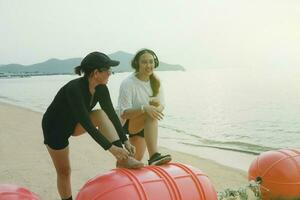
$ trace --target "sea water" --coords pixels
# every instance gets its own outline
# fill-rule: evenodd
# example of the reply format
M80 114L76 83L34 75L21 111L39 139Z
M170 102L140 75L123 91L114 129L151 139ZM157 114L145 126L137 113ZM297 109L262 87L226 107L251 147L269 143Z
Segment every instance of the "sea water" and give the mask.
M210 69L183 71L155 72L160 78L163 86L166 102L166 107L164 111L165 117L159 124L160 143L176 150L176 144L184 149L206 147L213 149L223 149L251 154L256 154L269 150L283 148L300 148L300 87L299 70L279 69L248 69L228 68L226 69ZM61 86L71 80L79 76L73 75L54 75L52 76L36 76L25 78L10 78L0 79L0 101L28 108L43 113L51 102ZM108 85L114 105L117 105L118 92L121 81L131 73L118 73L111 76Z

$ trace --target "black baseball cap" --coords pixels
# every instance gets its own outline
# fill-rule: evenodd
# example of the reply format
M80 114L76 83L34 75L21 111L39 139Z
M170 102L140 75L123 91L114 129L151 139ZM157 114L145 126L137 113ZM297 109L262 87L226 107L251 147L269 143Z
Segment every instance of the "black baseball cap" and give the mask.
M119 65L120 62L115 60L110 59L106 54L99 52L91 52L93 53L89 53L81 62L80 66L84 68L86 68L86 67L95 69L98 68L108 68L113 67Z

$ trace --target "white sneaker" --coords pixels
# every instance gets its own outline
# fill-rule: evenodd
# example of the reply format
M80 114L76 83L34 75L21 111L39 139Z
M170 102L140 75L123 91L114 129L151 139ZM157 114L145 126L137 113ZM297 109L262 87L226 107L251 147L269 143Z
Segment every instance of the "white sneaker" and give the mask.
M148 165L156 165L156 166L165 164L169 163L172 159L171 155L162 155L159 153L155 153L155 155L154 153L148 161Z

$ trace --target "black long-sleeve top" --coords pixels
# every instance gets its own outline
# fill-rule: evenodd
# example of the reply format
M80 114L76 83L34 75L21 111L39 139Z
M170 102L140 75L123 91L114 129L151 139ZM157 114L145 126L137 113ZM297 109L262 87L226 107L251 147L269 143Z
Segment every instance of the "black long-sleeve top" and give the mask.
M126 141L127 137L116 113L113 106L110 96L109 91L106 85L99 85L95 87L95 91L93 99L91 100L92 96L89 90L89 85L88 81L85 77L81 77L70 81L59 90L54 99L46 111L44 115L44 120L46 120L46 124L47 130L53 129L60 134L64 134L66 138L70 137L74 131L76 124L80 123L85 130L92 136L92 138L106 150L110 148L113 145L104 136L93 124L90 119L89 114L90 112L97 103L98 102L113 124L122 142Z

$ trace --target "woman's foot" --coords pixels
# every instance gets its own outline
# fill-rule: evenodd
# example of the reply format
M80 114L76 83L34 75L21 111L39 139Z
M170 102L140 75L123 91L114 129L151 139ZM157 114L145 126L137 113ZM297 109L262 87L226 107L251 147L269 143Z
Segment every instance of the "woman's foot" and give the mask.
M134 158L130 156L127 159L123 160L118 160L116 164L117 169L118 168L121 168L136 169L144 167L144 163L140 161L139 161Z
M156 166L165 164L169 163L172 159L171 155L167 154L168 155L162 155L159 153L155 153L155 155L154 153L148 161L148 165L156 165Z

